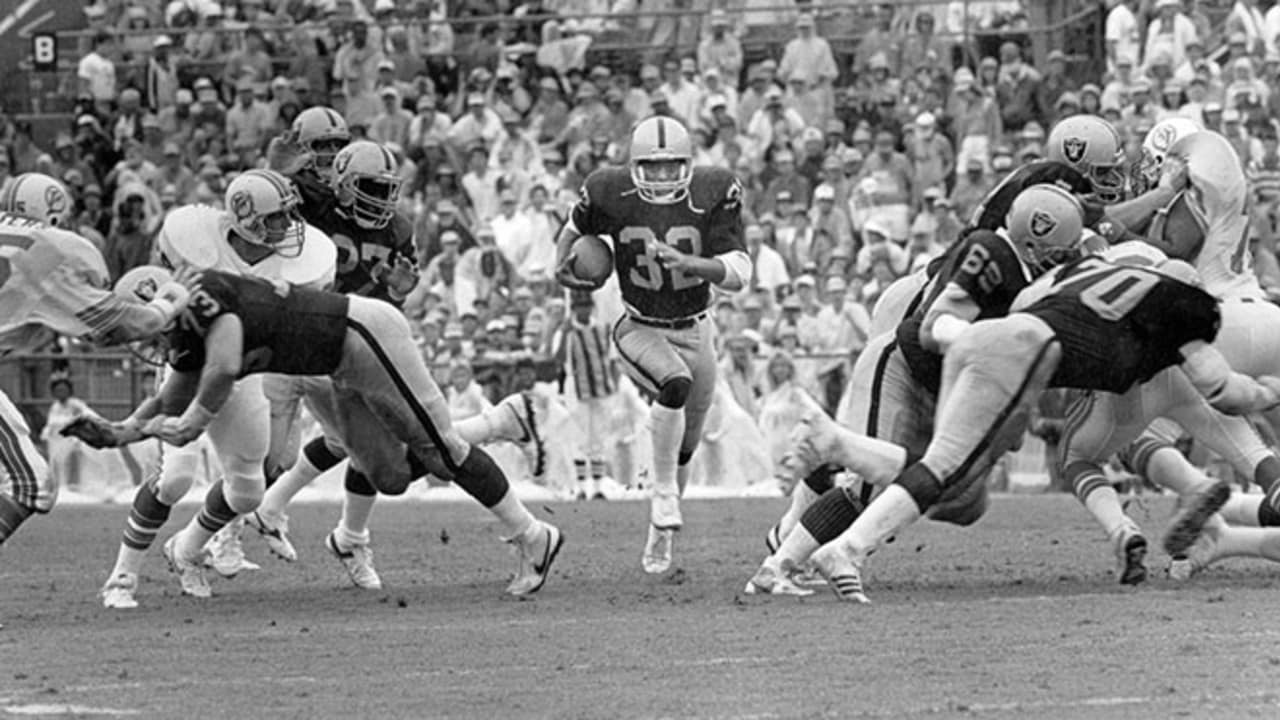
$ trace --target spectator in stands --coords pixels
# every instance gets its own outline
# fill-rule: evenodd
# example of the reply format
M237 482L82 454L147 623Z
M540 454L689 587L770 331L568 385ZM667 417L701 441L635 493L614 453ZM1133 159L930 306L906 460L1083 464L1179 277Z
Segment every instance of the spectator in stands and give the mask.
M1107 16L1105 26L1105 37L1109 70L1118 70L1122 58L1132 62L1139 56L1142 49L1140 43L1140 27L1134 11L1138 6L1137 0L1113 0L1113 5Z
M763 395L763 379L755 361L758 344L751 336L756 333L750 329L732 333L725 340L725 352L719 363L719 372L728 385L731 393L738 405L754 419L758 418L759 412L758 402Z
M1257 6L1257 0L1235 0L1226 21L1225 28L1234 41L1236 35L1242 35L1245 41L1244 50L1247 54L1259 56L1265 55L1266 49L1266 40L1263 35L1266 24L1262 13Z
M226 146L229 150L239 157L239 164L250 167L254 162L261 148L264 148L274 129L274 123L266 105L255 100L254 94L255 86L252 80L245 78L236 83L236 103L226 112L225 127Z
M487 147L497 142L504 132L502 121L496 112L488 106L483 94L476 92L467 94L466 101L467 112L454 122L449 132L449 138L455 152L461 156L477 144Z
M731 25L728 16L723 9L716 8L711 10L708 16L709 30L700 41L697 52L697 64L704 72L713 68L717 69L730 86L737 88L743 64L743 51L741 45L730 29Z
M103 255L112 281L118 280L128 270L150 262L153 249L153 230L149 228L146 213L146 198L142 186L134 184L121 191L121 202L115 206L114 220L107 235Z
M373 91L378 65L383 59L382 51L369 41L367 23L359 18L350 22L348 35L335 54L332 77L341 86L346 102L345 115L349 125L369 124L378 112L378 101Z
M872 181L870 202L873 214L882 219L888 236L900 242L906 241L910 206L915 195L916 182L911 164L905 155L896 151L897 137L891 130L879 130L875 136L874 152L864 160L861 173L863 179Z
M147 107L151 112L156 113L174 104L176 94L179 88L179 60L172 54L173 40L167 35L158 35L153 39L151 54L147 61L145 84L145 92Z
M914 131L907 145L906 154L912 165L914 179L913 188L917 195L928 188L945 188L953 181L955 172L955 159L950 140L941 133L937 132L937 121L933 113L923 112L915 118Z
M863 246L856 257L855 272L859 275L866 276L871 273L874 263L882 261L888 263L891 280L906 273L909 266L909 257L905 250L895 242L890 242L890 228L879 219L873 218L863 228Z
M802 116L795 109L783 106L783 92L775 85L770 84L764 94L764 106L755 112L746 128L746 132L753 140L762 153L767 153L770 146L784 147L807 126ZM767 158L753 158L753 160L761 160Z
M753 274L749 286L752 290L762 287L771 293L779 287L790 284L790 276L783 256L770 245L765 243L765 233L759 224L748 224L743 231L749 256L752 261Z
M664 83L661 88L674 115L688 126L696 120L701 100L701 91L696 82L697 71L696 62L692 57L685 57L680 60L668 59L663 65Z
M1049 114L1041 104L1040 73L1022 61L1021 50L1016 43L1006 42L1000 47L1001 64L996 96L1005 128L1020 128L1031 122L1044 124Z
M116 40L110 32L100 31L93 36L91 51L80 59L77 69L80 93L89 95L94 102L98 113L104 116L109 112L110 105L117 99L117 78L114 57L116 50Z
M895 77L901 76L899 63L902 46L902 39L892 26L895 10L893 4L878 4L874 10L874 26L867 30L859 42L855 56L855 72L862 75L882 67Z
M400 90L393 86L384 86L379 92L382 109L371 125L369 133L370 139L380 143L394 143L406 148L410 146L410 128L415 116L402 107Z
M247 79L252 83L268 83L273 75L271 59L263 34L258 28L250 27L245 31L242 47L228 55L223 71L223 84L227 87L238 87L240 82Z
M815 231L823 233L830 239L833 251L835 247L842 247L852 251L853 245L853 227L846 210L838 201L836 189L828 183L822 183L814 189L814 205L810 212L810 222ZM819 267L825 266L820 262Z
M203 64L224 61L230 49L230 35L221 32L224 16L221 6L215 3L201 4L200 16L202 21L202 30L187 33L185 44L186 54L191 62Z

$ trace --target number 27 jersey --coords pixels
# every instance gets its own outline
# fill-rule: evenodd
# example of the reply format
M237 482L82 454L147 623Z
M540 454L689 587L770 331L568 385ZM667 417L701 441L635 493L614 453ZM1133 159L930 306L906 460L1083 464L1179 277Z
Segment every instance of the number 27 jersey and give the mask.
M708 258L735 251L745 251L742 234L741 207L741 186L732 172L721 168L698 167L693 170L687 198L672 204L653 204L641 198L627 168L605 168L593 172L584 183L579 201L572 211L572 224L582 234L605 235L613 237L615 265L624 302L631 311L645 317L668 319L685 318L704 311L710 305L710 282L665 268L659 263L655 248L657 243L665 243L686 254Z

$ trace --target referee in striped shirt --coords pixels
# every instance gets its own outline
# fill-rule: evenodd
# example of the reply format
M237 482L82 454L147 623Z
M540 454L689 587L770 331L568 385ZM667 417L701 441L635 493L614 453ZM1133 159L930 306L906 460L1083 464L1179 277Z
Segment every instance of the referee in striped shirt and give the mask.
M579 418L582 439L576 451L574 463L578 486L577 497L581 499L604 498L599 486L604 476L604 438L607 428L608 402L616 389L610 353L610 332L604 324L592 320L594 304L590 291L573 291L570 304L570 317L564 327L556 353L561 369L561 391L565 393L564 380L571 380L578 402L578 410L574 415Z

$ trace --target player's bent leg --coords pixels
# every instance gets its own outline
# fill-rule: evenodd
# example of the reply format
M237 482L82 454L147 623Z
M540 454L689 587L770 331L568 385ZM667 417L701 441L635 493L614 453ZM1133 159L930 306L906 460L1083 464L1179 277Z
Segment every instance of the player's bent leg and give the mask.
M340 463L345 457L345 452L337 453L322 435L313 439L305 445L296 462L266 490L258 509L246 516L246 524L255 529L267 544L272 553L284 560L290 562L297 560L297 551L289 537L288 517L285 511L290 502L302 489L310 484L324 472Z
M270 427L268 451L264 463L264 477L269 487L296 462L299 453L301 429L299 423L302 395L301 378L281 375L267 375L262 378L263 392L270 406Z
M368 521L378 493L365 475L349 465L344 481L345 491L341 517L337 526L327 537L325 543L327 548L342 563L354 586L364 589L382 589L382 581L374 566L370 532L368 528Z
M45 461L33 444L30 432L24 418L4 393L0 393L0 490L0 545L9 537L33 514L50 512L56 501L57 487Z
M455 427L462 438L472 444L483 444L505 440L525 445L532 465L532 475L536 480L545 474L547 459L546 440L543 431L548 411L548 399L533 391L524 391L506 396L495 405L472 417L456 421Z

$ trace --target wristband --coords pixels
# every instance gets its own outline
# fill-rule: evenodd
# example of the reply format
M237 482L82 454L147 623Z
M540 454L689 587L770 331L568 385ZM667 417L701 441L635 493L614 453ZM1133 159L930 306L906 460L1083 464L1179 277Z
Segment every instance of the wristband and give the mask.
M185 427L201 431L203 431L215 416L215 413L210 411L205 408L197 401L193 401L179 419L181 424Z
M175 319L187 306L190 296L189 290L177 282L170 281L160 286L157 290L154 297L146 304L162 313L166 326Z

